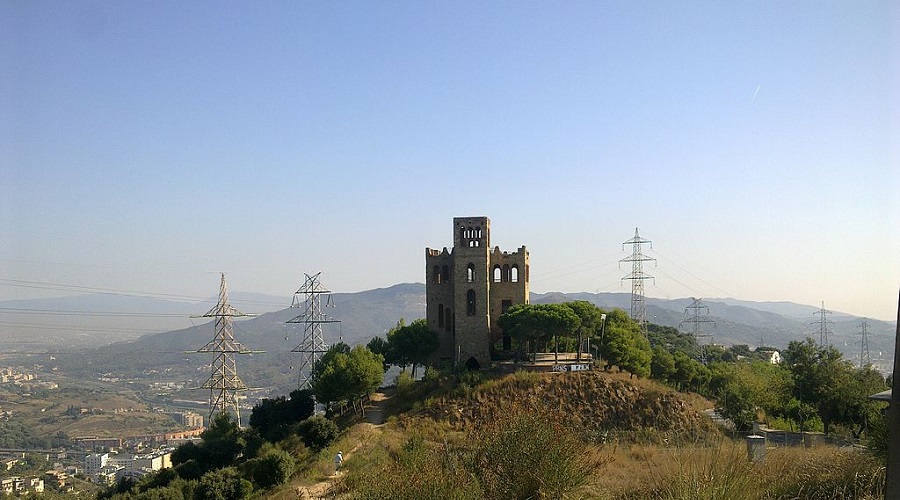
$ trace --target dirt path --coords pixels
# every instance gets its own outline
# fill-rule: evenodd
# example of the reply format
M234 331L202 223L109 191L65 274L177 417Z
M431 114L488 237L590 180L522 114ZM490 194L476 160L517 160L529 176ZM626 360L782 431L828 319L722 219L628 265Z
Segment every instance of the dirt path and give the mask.
M365 423L356 425L363 426L369 431L379 432L380 428L384 423L384 408L390 396L381 392L373 393L365 407ZM308 500L332 498L336 498L336 496L329 493L335 483L344 472L338 471L327 476L324 480L309 486L298 486L296 489L299 500ZM362 446L361 442L355 444L353 448L343 455L344 462L348 460Z

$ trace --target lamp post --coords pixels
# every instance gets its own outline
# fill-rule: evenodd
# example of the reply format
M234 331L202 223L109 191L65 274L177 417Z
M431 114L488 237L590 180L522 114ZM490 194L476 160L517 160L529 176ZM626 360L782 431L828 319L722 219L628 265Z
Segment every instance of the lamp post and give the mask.
M602 368L602 356L600 348L602 346L603 338L605 330L605 324L607 316L605 313L602 313L600 317L601 321L601 327L600 344L597 351L598 355L597 359Z

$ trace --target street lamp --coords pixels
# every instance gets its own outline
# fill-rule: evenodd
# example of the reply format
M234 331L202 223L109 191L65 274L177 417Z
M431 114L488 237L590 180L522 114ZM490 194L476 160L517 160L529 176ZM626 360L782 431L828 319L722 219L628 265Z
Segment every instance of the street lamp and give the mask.
M601 326L600 345L597 346L597 351L598 355L597 357L598 363L602 365L602 355L600 349L602 345L605 328L605 324L607 316L604 312L600 316L601 322Z

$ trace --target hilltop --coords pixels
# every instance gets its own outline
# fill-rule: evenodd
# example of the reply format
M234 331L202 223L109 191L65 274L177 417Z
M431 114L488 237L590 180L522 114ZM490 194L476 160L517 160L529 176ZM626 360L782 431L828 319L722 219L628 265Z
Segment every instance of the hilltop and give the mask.
M700 412L713 407L713 403L694 395L684 394L651 380L629 378L624 374L591 371L578 373L549 373L521 372L488 381L467 389L461 394L446 395L431 399L419 410L402 415L399 421L406 427L415 428L423 418L462 431L471 430L486 422L494 422L513 414L552 415L556 422L590 441L603 442L622 439L628 441L638 432L661 438L691 442L717 434L712 422Z

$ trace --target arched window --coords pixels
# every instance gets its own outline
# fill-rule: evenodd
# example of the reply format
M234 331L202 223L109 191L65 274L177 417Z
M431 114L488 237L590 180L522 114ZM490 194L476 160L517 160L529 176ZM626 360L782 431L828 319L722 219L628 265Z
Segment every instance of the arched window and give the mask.
M453 318L451 310L451 308L447 307L444 312L445 312L445 320L444 324L447 332L452 332L453 328L452 321L453 323Z
M470 289L467 293L467 315L472 316L476 315L476 295L474 290Z
M510 281L513 282L518 282L519 276L519 271L517 266L513 265L511 268L510 273Z
M451 276L449 271L449 267L446 265L444 265L441 270L441 282L444 283L449 283L451 280Z
M440 266L435 265L433 269L433 274L432 278L434 283L441 283L442 281L441 277L442 279L440 268Z
M501 282L502 278L501 269L499 265L495 265L493 271L493 281L496 282Z
M503 267L502 278L504 282L508 282L511 281L510 272L510 266L506 263Z
M441 304L438 304L438 314L437 312L438 320L438 327L440 328L444 327L445 322L444 311L444 306L441 302Z
M469 263L467 267L467 282L472 283L475 281L475 267L473 263Z

